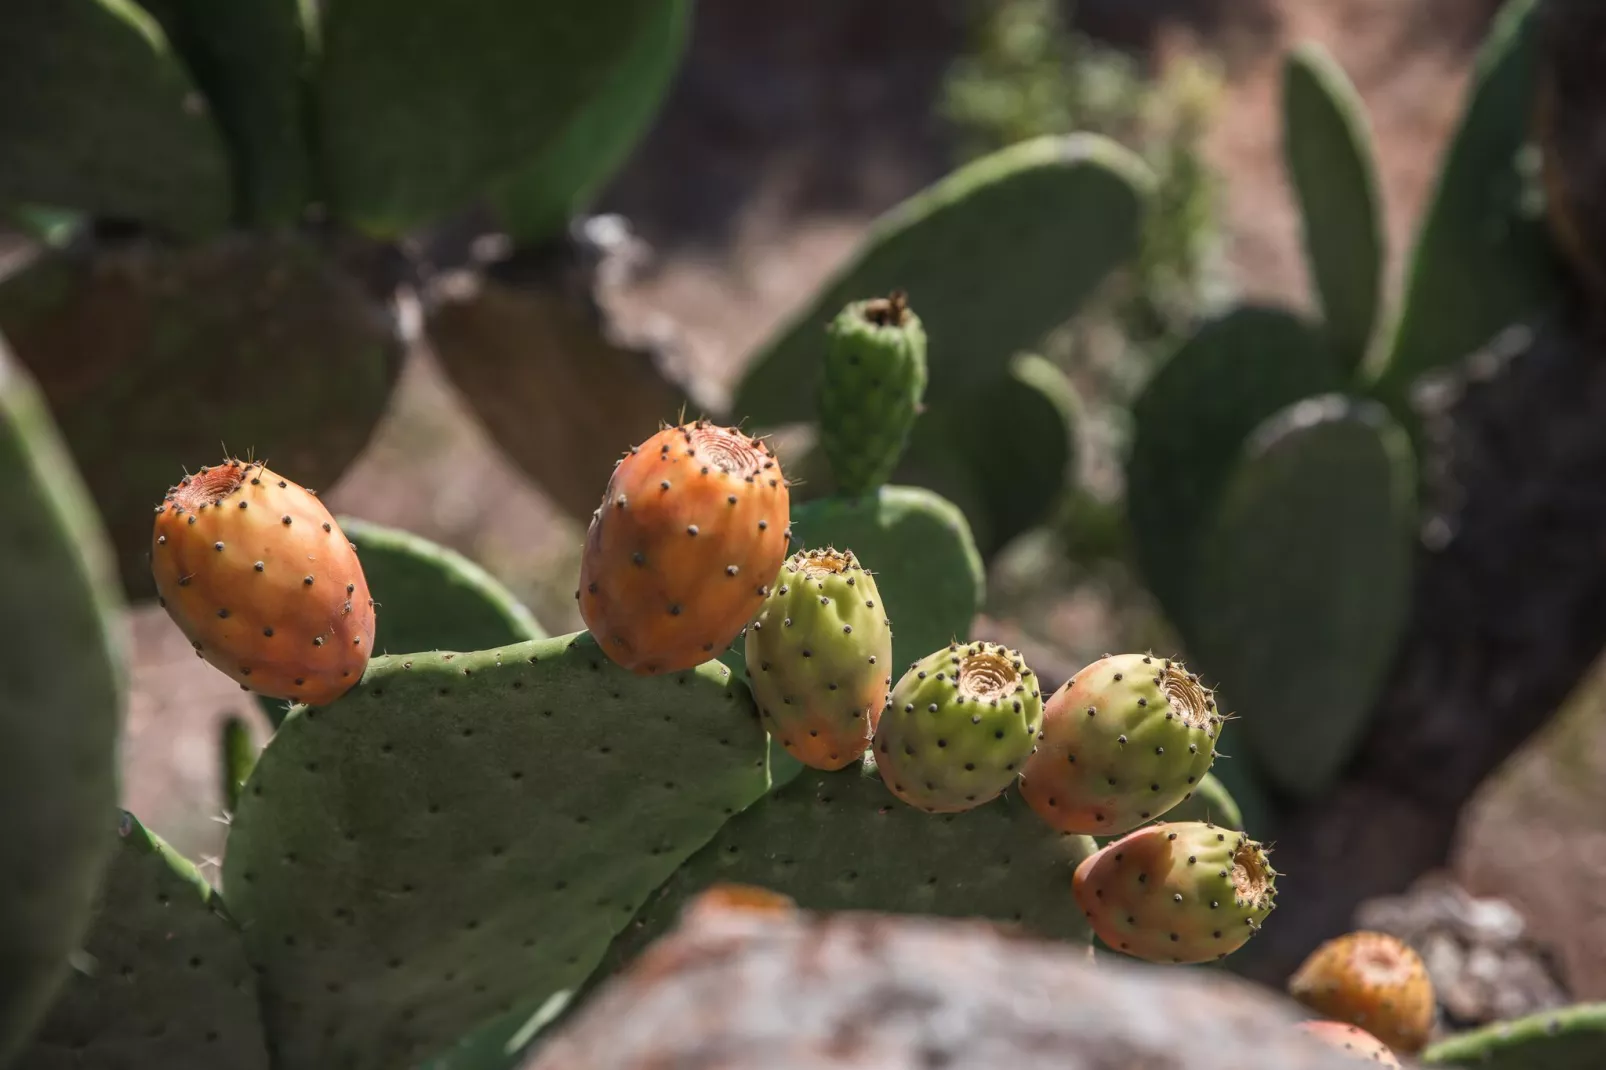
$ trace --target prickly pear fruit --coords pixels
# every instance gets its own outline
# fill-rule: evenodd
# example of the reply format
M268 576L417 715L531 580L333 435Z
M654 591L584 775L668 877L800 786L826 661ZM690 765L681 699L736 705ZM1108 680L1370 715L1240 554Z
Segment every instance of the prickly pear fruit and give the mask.
M311 492L260 464L232 459L182 479L157 507L150 564L161 603L201 656L250 692L319 706L333 700L359 681L372 652L376 612L357 553L324 505Z
M1308 1021L1297 1024L1296 1028L1318 1041L1363 1061L1367 1061L1379 1066L1399 1068L1400 1064L1396 1056L1384 1043L1365 1031L1349 1023L1333 1021Z
M861 567L851 551L801 550L786 562L746 635L745 652L749 681L766 729L797 760L815 769L838 770L860 759L869 745L891 688L892 638L890 623L872 575Z
M1181 662L1145 654L1108 655L1081 670L1048 699L1038 746L1026 763L1021 776L1021 794L1037 814L1061 832L1110 836L1122 834L1182 803L1211 766L1222 720L1212 693Z
M585 543L578 600L583 620L609 658L637 675L667 674L695 667L729 646L762 605L786 557L789 541L789 490L777 459L767 445L734 429L701 421L664 429L630 451L615 468L601 506L594 512Z
M1079 865L1073 877L1073 894L1099 937L1112 948L1152 963L1196 963L1222 958L1243 946L1274 909L1275 875L1263 846L1240 833L1202 822L1178 822L1149 825L1106 845Z
M1295 999L1319 1014L1363 1028L1395 1050L1414 1055L1425 1047L1433 1026L1437 998L1423 960L1414 949L1396 937L1382 932L1357 931L1329 940L1312 953L1289 980L1288 990Z
M999 796L1014 780L1030 752L1044 712L1037 679L1018 652L997 644L976 642L966 645L952 644L913 664L896 684L874 735L873 750L880 777L893 794L910 805L936 814L970 810Z
M906 296L900 290L887 297L848 304L828 326L828 347L818 394L821 445L831 465L840 495L857 498L886 482L898 464L916 420L927 383L926 338L921 321L909 307Z

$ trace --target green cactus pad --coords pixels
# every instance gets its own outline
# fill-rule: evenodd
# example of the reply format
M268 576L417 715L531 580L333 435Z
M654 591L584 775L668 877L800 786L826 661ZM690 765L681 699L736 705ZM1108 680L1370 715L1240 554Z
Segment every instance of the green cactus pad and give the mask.
M118 830L120 842L107 876L96 917L70 979L34 1039L9 1070L119 1070L130 1067L160 1067L166 1070L266 1070L269 1064L255 978L237 934L218 897L198 870L129 814L122 813Z
M636 30L634 42L617 63L614 75L602 85L552 144L524 166L493 198L496 213L507 233L519 244L532 245L558 234L572 217L579 215L626 160L656 115L681 63L689 36L693 11L693 0L666 0L653 8L647 20Z
M308 238L241 235L186 249L164 249L142 243L86 253L50 253L0 285L0 325L20 361L35 373L112 536L126 588L133 598L155 595L148 560L153 506L181 469L215 462L225 450L262 459L306 486L326 490L364 448L386 407L405 350L386 315L361 283Z
M1347 372L1353 372L1364 360L1377 328L1382 295L1385 243L1380 187L1363 102L1342 69L1319 44L1311 42L1291 52L1285 61L1283 81L1283 135L1286 166L1301 209L1306 257L1336 356Z
M240 221L258 225L291 223L299 217L307 193L308 163L301 117L301 71L306 58L306 37L297 0L138 0L158 20L213 109L230 152L235 178L235 201Z
M325 708L295 707L257 762L233 821L224 872L230 905L242 924L249 956L261 972L267 1021L283 1065L389 1068L433 1055L470 1030L581 981L650 892L734 814L766 791L765 742L750 696L717 662L674 676L637 677L613 665L586 632L472 653L425 653L374 658L358 687Z
M822 448L829 459L837 488L846 497L858 497L886 482L898 463L921 406L927 382L926 337L920 320L899 291L889 297L852 302L828 325L826 352L819 384L819 417Z
M1408 269L1399 321L1390 349L1381 352L1382 364L1372 369L1378 394L1394 403L1399 413L1413 382L1428 371L1465 359L1505 328L1543 310L1558 298L1563 274L1539 204L1530 196L1522 158L1530 135L1537 83L1537 2L1513 0L1503 8L1479 54L1466 109L1451 142Z
M1593 1070L1606 1064L1606 1003L1590 1003L1493 1024L1449 1038L1428 1047L1419 1058L1424 1065L1465 1067L1469 1070Z
M979 642L947 645L911 665L894 686L871 746L881 777L892 794L911 806L934 813L967 811L990 802L1016 782L1043 721L1043 697L1039 681L1018 652L997 644Z
M1028 529L1048 520L1076 472L1076 433L1082 407L1072 384L1052 362L1033 354L1020 354L1010 360L1006 374L979 385L966 398L952 398L929 405L915 425L905 457L894 477L901 483L928 487L952 499L965 513L975 531L979 550L986 559Z
M923 488L890 485L879 488L875 495L856 500L818 499L792 509L792 550L824 546L852 547L860 564L874 574L894 627L893 665L904 666L953 641L966 639L984 596L985 572L965 518L952 503Z
M1258 430L1203 539L1188 647L1217 680L1258 769L1276 786L1300 798L1320 798L1359 742L1408 616L1415 541L1415 472L1409 440L1379 405L1331 396L1294 405Z
M7 830L7 873L0 881L0 1066L36 1023L65 977L67 958L85 933L112 844L105 825L117 802L117 745L126 686L120 605L109 549L87 493L35 387L0 344L0 515L0 611L14 623L0 647L0 692L5 696L0 718L0 813L13 815Z
M804 910L861 910L953 917L985 918L1018 925L1034 936L1077 943L1091 940L1089 929L1069 890L1073 872L1096 848L1089 837L1061 835L1048 829L1013 795L962 814L932 815L902 804L888 794L872 762L833 773L808 770L728 822L716 837L673 875L617 939L592 984L612 973L672 924L688 901L715 883L729 882L759 886L792 897Z
M231 213L230 175L223 140L203 102L155 20L131 0L9 0L0 28L0 158L0 203L33 204L146 223L174 235L190 237L222 229Z
M1207 822L1236 831L1245 831L1245 823L1237 803L1224 785L1211 773L1206 773L1199 780L1188 797L1180 804L1165 813L1165 819L1169 822Z
M550 0L536 5L518 0L491 0L468 8L409 0L328 0L322 19L315 110L330 207L335 216L376 236L392 237L437 217L461 210L563 141L573 122L619 76L656 79L657 73L623 69L643 29L662 21L664 0Z
M810 381L821 350L819 328L852 300L901 288L921 314L929 340L930 399L962 398L977 384L994 377L1012 355L1033 346L1050 330L1068 320L1103 279L1135 253L1152 179L1141 160L1110 141L1089 133L1029 140L974 161L888 212L874 224L857 253L756 355L731 407L757 425L772 426L810 420L813 397L796 386Z
M244 719L238 716L229 716L219 729L219 746L221 762L222 792L225 810L232 813L238 806L240 792L248 778L258 756L258 749L250 734L249 726Z
M745 665L750 667L749 683L768 734L796 759L818 769L838 770L861 759L886 701L893 677L892 634L888 612L873 576L861 568L851 549L824 548L801 552L789 558L745 634Z
M1174 625L1185 630L1189 617L1188 592L1198 569L1198 537L1239 460L1246 439L1262 421L1299 399L1341 389L1341 375L1322 332L1284 311L1246 306L1204 325L1155 373L1133 406L1133 440L1126 470L1128 518L1137 558L1147 582Z

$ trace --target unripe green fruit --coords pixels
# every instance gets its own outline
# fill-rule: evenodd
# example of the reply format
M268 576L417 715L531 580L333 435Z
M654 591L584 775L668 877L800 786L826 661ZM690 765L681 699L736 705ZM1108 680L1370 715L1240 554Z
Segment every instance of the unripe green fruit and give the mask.
M1016 778L1017 772L1031 753L1043 712L1039 683L1018 652L999 645L979 642L966 645L952 644L913 664L894 688L875 735L873 752L880 775L891 792L907 803L930 812L959 812L979 806L1000 795Z
M895 470L919 412L927 381L926 337L920 320L909 307L905 295L897 291L887 298L854 302L843 309L828 327L828 346L818 396L821 445L831 465L839 494L855 498L885 483Z

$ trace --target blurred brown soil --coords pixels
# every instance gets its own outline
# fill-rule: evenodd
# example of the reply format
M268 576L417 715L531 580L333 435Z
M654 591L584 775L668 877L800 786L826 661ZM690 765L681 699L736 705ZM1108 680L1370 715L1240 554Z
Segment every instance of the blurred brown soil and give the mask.
M766 0L702 0L693 53L661 121L600 207L624 213L659 252L657 263L628 292L631 315L669 315L683 328L698 372L724 384L739 374L747 352L847 255L866 221L941 174L949 159L931 107L944 68L963 38L956 3L945 0L813 0L805 5ZM1395 279L1459 107L1472 54L1493 5L1484 0L1266 0L1262 3L1127 2L1083 2L1091 23L1120 35L1141 30L1160 58L1203 47L1228 59L1232 84L1207 150L1225 178L1229 269L1245 297L1309 305L1296 219L1279 160L1278 79L1282 49L1303 37L1325 43L1357 83L1377 141ZM337 511L408 527L477 558L522 594L554 633L579 627L571 596L581 533L493 449L425 351L412 361L388 419L363 459L326 497ZM1574 709L1492 781L1466 816L1456 869L1474 892L1509 897L1540 937L1557 942L1578 997L1606 995L1606 677L1581 687ZM257 715L234 685L198 661L158 609L132 614L137 662L125 753L127 804L183 851L202 858L222 850L215 733L218 718L231 711ZM1068 651L1098 646L1101 621L1081 600L1052 615ZM1196 8L1210 18L1134 22L1133 11Z

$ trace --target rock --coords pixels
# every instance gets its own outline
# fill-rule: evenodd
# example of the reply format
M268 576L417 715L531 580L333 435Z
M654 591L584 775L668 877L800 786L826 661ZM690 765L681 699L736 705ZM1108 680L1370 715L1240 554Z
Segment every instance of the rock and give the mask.
M689 907L678 926L605 987L526 1062L524 1070L643 1070L669 1067L771 1070L913 1070L934 1066L952 1070L1230 1070L1256 1065L1289 1070L1350 1070L1354 1062L1294 1029L1297 1010L1279 997L1218 972L1128 965L1103 955L1092 965L1086 948L1031 940L989 923L861 913L814 914L722 894Z

